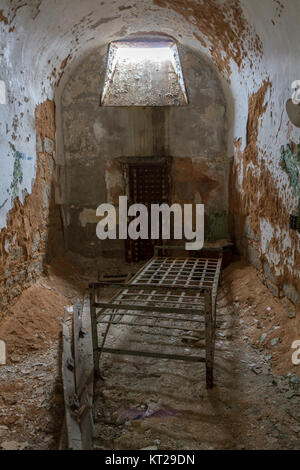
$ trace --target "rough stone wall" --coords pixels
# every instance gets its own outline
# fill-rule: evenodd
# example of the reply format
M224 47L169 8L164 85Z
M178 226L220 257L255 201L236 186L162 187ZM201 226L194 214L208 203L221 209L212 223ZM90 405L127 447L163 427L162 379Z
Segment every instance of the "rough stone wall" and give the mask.
M53 187L55 164L55 109L53 101L48 100L36 107L35 114L36 140L37 152L36 175L31 194L26 196L23 205L17 196L14 200L14 205L8 214L6 227L0 233L0 317L7 305L11 305L18 297L24 288L28 287L36 280L43 270L44 263L51 254L48 247L53 243L53 234L61 233L60 222L56 214Z
M155 107L149 108L133 107L117 108L99 107L99 100L105 71L107 47L95 51L77 67L64 90L62 101L62 107L66 168L65 166L67 194L66 199L68 227L68 249L92 257L109 249L109 242L102 242L96 238L96 225L95 210L101 203L109 201L117 204L116 195L125 194L121 171L111 162L119 157L142 156L173 156L173 200L188 203L196 202L205 204L207 216L226 212L228 207L227 194L229 163L226 153L226 106L221 85L214 70L201 55L188 48L180 47L180 55L187 89L189 96L189 105L182 107ZM110 245L121 248L117 242L113 241Z

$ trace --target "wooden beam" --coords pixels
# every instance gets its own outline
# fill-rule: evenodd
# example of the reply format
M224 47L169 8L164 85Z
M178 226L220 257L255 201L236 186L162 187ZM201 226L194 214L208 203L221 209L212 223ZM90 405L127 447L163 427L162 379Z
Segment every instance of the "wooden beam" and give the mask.
M90 295L90 315L91 325L92 335L93 349L94 371L95 378L100 376L99 361L98 341L97 322L96 316L95 297L95 287L93 286L91 287L89 297Z
M75 367L76 387L77 396L79 397L80 408L85 410L80 419L80 426L82 438L82 445L84 450L91 450L94 432L93 409L93 385L94 376L93 353L91 334L91 328L90 321L87 323L85 318L85 329L83 326L83 306L79 301L74 305L73 320L74 348Z
M72 450L82 450L82 443L80 426L73 411L78 407L77 401L75 385L74 360L71 351L71 342L69 329L66 323L63 321L62 328L63 342L62 365L62 373L64 397L65 407L66 425L68 437L68 447Z

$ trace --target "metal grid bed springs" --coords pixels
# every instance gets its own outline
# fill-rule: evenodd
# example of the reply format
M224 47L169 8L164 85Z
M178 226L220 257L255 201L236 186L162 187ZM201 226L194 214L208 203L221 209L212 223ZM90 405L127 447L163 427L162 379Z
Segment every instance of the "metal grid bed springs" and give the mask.
M149 261L127 284L111 284L107 282L101 282L90 284L90 303L94 349L95 370L99 375L99 360L102 353L147 357L194 362L204 362L206 366L206 383L208 388L213 387L213 371L216 319L216 301L219 279L221 270L222 258L212 259L160 257L156 256ZM154 336L157 342L159 337L168 338L168 342L163 342L163 352L157 352L161 347L161 343L154 351L147 348L147 339L143 341L147 349L118 349L105 346L108 334L112 327L119 328L130 327L130 331L137 335L138 330L145 338ZM120 287L120 291L107 302L99 301L97 293L104 287ZM97 324L104 325L103 340L99 347ZM197 343L197 347L186 348L185 339L194 339Z

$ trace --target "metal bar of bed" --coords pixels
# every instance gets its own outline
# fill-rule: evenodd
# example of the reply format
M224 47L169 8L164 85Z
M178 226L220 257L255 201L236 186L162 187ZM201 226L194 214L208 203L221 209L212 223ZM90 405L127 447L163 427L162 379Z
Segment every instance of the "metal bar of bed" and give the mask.
M217 258L187 258L159 256L158 250L182 249L182 247L156 247L155 256L141 268L133 278L123 284L118 284L102 281L89 284L90 296L90 307L92 327L95 368L95 374L100 375L99 365L100 355L104 353L122 355L146 357L193 362L204 362L206 366L206 388L213 388L213 373L216 323L217 319L216 310L216 301L222 262L222 250ZM179 344L169 343L172 350L176 346L184 349L182 355L167 351L161 352L145 350L104 347L111 327L119 327L123 326L135 328L142 328L145 335L156 329L156 336L161 336L179 339ZM197 340L204 340L206 345L197 349L197 354L191 354L190 348L186 348L182 342L181 334L186 332ZM113 296L109 302L104 302L97 300L96 292L105 287L120 288L119 292ZM101 347L98 343L98 324L105 325ZM167 335L162 333L161 329L175 332ZM205 349L205 354L201 356L202 349ZM204 330L199 328L203 324ZM131 317L129 321L126 317Z

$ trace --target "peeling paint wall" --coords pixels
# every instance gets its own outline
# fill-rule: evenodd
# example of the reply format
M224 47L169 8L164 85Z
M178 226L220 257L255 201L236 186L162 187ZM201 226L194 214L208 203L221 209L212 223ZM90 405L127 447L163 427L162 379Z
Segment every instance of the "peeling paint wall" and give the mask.
M116 194L125 195L125 191L121 169L110 172L112 160L120 157L145 156L149 157L162 156L170 156L174 157L173 168L173 202L191 203L196 201L205 203L207 215L227 211L228 205L227 196L229 165L226 148L226 106L221 85L214 70L202 56L191 49L183 47L179 48L183 71L189 96L189 105L184 107L126 107L100 108L99 102L105 71L107 46L99 50L96 50L75 69L63 92L62 103L62 111L65 159L65 168L67 195L64 203L67 207L68 233L68 248L83 255L94 256L108 249L109 243L103 243L96 238L96 220L87 219L85 215L102 203L112 199L117 205ZM113 240L112 245L118 246Z
M60 99L62 91L78 64L94 50L114 40L121 39L135 33L159 32L171 35L186 47L192 48L207 56L218 72L226 98L229 123L227 154L232 160L230 191L231 232L240 250L263 274L271 289L281 295L287 295L296 302L300 291L300 234L289 229L289 214L297 209L298 200L290 184L290 177L281 166L281 146L300 142L300 131L290 123L285 111L285 103L291 96L291 83L300 78L299 45L300 0L287 0L281 3L277 0L150 0L103 2L93 0L35 1L25 2L0 0L0 80L5 83L5 104L0 104L0 154L1 164L0 187L0 230L8 228L10 210L14 207L17 192L22 206L28 194L32 193L38 167L36 147L34 114L36 106L55 97L57 106L57 169L56 202L63 205L68 198L70 189L67 184L65 171L67 158L63 150ZM96 132L101 146L103 135L107 146L116 135L105 136L105 126L100 126ZM148 137L147 132L139 141L135 154L145 148ZM142 134L143 122L138 114L133 119L138 132ZM180 158L183 154L180 140L174 155ZM119 140L118 145L122 148L123 142ZM183 156L194 158L194 154Z
M7 219L7 227L0 232L0 318L7 305L12 305L24 288L29 287L39 276L43 272L44 263L52 256L51 247L56 246L61 246L61 241L57 238L61 232L60 219L55 208L54 194L55 150L55 118L54 103L48 100L36 108L35 115L35 125L37 137L36 143L37 149L36 176L31 194L26 196L23 203L19 200L18 193L19 184L22 184L22 162L25 157L21 154L16 154L13 180L12 185L12 191L15 191L13 199L13 208L9 211ZM49 149L49 142L53 143Z
M298 199L298 215L300 218L300 144L292 146L290 144L285 147L283 145L281 148L281 166L283 170L287 173L289 177L290 185L295 195Z

